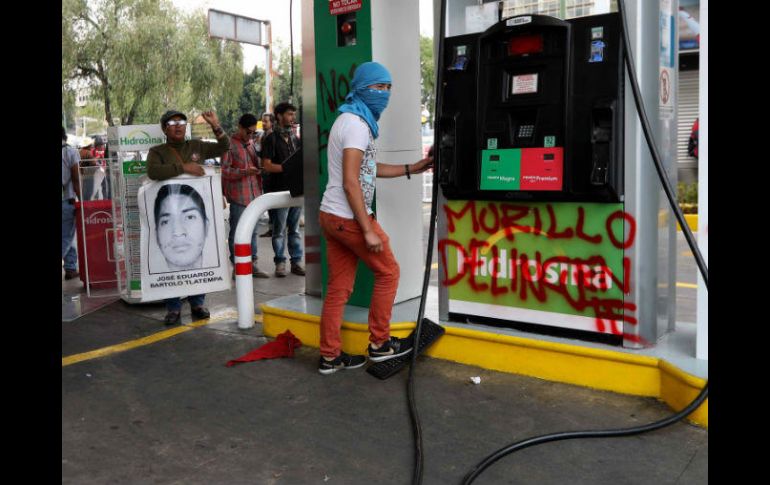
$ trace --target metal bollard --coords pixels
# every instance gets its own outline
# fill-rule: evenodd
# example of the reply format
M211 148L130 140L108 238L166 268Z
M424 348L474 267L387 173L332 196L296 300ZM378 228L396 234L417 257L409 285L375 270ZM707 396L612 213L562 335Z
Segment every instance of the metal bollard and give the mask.
M238 316L238 328L245 329L254 327L254 304L251 251L251 237L259 219L266 210L271 209L289 207L301 207L304 201L303 197L292 198L289 191L283 191L264 194L258 197L249 204L239 220L235 233L234 249L235 275Z

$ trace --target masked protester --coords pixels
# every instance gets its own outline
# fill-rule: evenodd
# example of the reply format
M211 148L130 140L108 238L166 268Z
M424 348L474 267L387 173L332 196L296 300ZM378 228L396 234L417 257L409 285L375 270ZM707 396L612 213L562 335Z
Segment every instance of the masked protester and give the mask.
M375 141L379 135L378 120L388 104L391 95L392 81L389 71L379 63L367 62L357 68L352 79L351 89L330 132L327 149L329 178L320 207L320 224L326 240L326 251L329 270L327 292L323 305L320 328L320 348L319 373L330 374L340 369L351 369L363 366L368 358L363 355L349 355L341 350L341 329L344 307L353 289L358 261L362 260L374 273L375 280L369 313L369 343L367 353L370 361L379 362L407 354L412 351L412 341L390 336L390 319L399 279L399 267L389 245L389 238L378 223L371 208L375 190L375 177L393 178L420 173L432 166L432 157L425 158L415 163L395 165L377 163Z

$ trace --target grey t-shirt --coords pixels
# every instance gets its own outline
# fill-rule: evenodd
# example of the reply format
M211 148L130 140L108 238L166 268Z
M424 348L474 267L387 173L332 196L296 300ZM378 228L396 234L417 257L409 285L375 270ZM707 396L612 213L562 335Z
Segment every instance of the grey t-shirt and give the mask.
M80 157L78 152L75 148L63 143L62 146L62 200L72 199L76 197L71 178L71 167L79 165Z
M325 212L333 214L343 218L354 219L354 215L346 197L343 186L343 178L342 157L344 148L354 148L364 152L359 178L368 215L373 213L371 207L374 197L376 185L376 150L371 132L365 121L355 114L349 113L341 113L335 121L330 132L327 148L327 154L329 178L321 203L320 209Z

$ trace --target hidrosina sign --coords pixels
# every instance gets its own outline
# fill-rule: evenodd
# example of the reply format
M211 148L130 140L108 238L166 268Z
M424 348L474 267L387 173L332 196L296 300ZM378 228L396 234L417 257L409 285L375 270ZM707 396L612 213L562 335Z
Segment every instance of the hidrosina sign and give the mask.
M108 140L111 150L118 151L145 151L156 145L162 144L166 142L166 138L159 124L152 124L150 125L133 125L112 127L108 128ZM189 123L186 128L186 140L191 138Z

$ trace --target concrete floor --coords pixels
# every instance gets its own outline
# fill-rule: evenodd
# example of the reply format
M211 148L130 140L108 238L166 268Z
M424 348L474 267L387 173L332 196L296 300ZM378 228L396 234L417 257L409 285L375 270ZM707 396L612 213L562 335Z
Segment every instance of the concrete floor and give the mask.
M213 316L210 324L152 344L61 367L62 483L67 484L361 484L410 484L413 464L413 445L406 393L406 372L381 382L360 369L323 376L317 373L317 349L301 346L294 358L259 361L227 368L225 363L267 342L259 324L248 330L237 329L234 291L211 294L206 299ZM554 431L624 427L647 423L670 415L670 409L662 402L503 373L422 357L416 370L416 398L422 424L425 457L424 484L460 483L464 475L487 455L515 441ZM655 432L628 438L563 441L527 449L496 462L474 483L561 484L699 484L708 483L708 430L682 422ZM120 300L104 299L79 318L62 322L62 357L69 356L145 337L166 330L161 321L166 311L162 303L129 305ZM292 276L254 281L256 304L303 291L303 278ZM77 281L63 282L63 309L65 297L81 291ZM268 261L270 249L266 239L260 239L260 261ZM190 323L189 306L183 305L183 324ZM475 375L482 379L478 386L469 381Z

